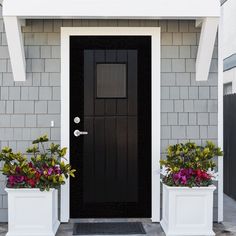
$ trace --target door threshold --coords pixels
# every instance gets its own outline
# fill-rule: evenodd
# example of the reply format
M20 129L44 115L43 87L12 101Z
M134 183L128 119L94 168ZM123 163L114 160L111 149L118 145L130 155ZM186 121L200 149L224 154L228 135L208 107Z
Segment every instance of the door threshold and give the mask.
M69 223L92 223L97 222L95 223L106 222L137 222L148 223L152 223L151 218L85 218L87 219L82 218L78 218L74 219L70 219Z

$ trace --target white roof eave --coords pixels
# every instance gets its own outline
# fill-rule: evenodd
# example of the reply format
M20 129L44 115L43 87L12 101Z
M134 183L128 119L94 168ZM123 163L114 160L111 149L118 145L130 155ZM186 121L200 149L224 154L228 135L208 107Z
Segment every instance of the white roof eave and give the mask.
M65 0L11 0L4 0L3 16L17 16L23 18L147 18L151 19L166 18L189 18L214 17L220 17L220 4L219 0L144 0Z

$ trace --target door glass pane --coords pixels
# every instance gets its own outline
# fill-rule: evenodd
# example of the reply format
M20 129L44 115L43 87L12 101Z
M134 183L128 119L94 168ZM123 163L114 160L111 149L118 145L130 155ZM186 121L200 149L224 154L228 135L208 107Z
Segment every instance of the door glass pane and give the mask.
M126 71L126 64L97 64L96 68L97 74L96 72L97 86L97 97L100 98L123 98L127 96L126 93L126 79L127 75Z

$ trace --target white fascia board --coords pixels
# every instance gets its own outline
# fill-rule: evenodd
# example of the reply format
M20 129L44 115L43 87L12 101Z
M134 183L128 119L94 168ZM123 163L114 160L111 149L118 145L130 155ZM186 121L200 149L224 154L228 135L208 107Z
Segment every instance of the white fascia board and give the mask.
M6 16L17 16L23 18L89 18L123 18L156 19L160 18L173 19L192 19L204 17L220 17L220 2L217 0L148 0L106 0L46 0L4 0L3 15Z
M217 33L219 21L219 18L204 18L202 24L201 32L196 62L196 80L199 81L206 81L208 78L209 73L210 69L213 52Z
M25 58L24 47L21 29L21 23L23 22L16 17L3 17L4 21L7 40L10 57L11 61L13 75L15 81L25 81L26 79L26 67Z

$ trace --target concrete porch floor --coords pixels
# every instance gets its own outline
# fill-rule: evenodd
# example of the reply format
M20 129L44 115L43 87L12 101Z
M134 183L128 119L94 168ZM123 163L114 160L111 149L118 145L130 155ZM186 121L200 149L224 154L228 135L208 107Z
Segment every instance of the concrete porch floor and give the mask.
M214 231L216 232L216 236L236 236L236 201L232 200L232 199L225 195L224 198L224 222L220 224L215 223L214 226ZM165 235L160 226L161 225L156 223L154 224L152 223L148 220L142 220L145 229L148 236L165 236ZM67 224L61 224L57 234L56 236L72 236L73 222L71 222ZM5 236L7 232L7 224L2 223L1 225L0 223L0 236ZM137 235L132 235L135 236Z

